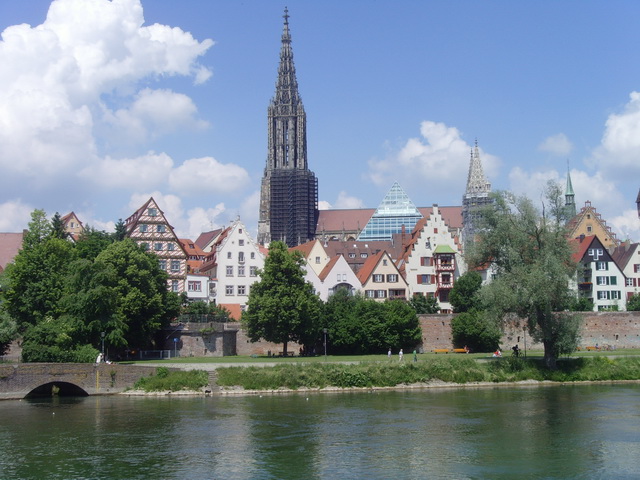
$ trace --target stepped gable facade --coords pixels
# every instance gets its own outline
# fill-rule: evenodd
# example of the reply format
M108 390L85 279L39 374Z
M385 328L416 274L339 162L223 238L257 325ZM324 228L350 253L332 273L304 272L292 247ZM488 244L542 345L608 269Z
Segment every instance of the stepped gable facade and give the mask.
M279 68L275 94L268 108L268 152L261 187L258 228L258 243L264 245L272 241L282 241L291 247L305 242L314 238L318 212L318 183L315 175L308 167L307 152L306 114L299 92L292 52L288 10L285 8Z
M172 227L152 196L148 201L132 214L125 222L126 234L145 250L152 252L158 257L160 268L168 273L168 285L171 291L179 293L186 291L187 259L187 254Z
M567 236L571 239L577 238L582 235L586 237L596 235L606 249L616 247L621 243L616 235L607 224L607 223L592 205L590 201L586 201L580 212L567 223Z

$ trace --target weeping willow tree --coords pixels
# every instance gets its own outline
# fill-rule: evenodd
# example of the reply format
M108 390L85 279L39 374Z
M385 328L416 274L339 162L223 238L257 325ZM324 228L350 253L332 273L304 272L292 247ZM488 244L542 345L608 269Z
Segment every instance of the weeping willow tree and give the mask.
M538 209L529 198L516 196L507 192L495 192L493 205L483 210L479 224L480 228L469 256L471 266L491 264L496 272L495 279L483 288L481 294L487 313L498 321L503 321L514 313L526 320L528 329L533 338L544 345L544 361L548 368L556 368L556 361L559 356L574 351L578 343L581 317L577 314L565 311L571 297L570 280L576 272L576 266L572 259L571 248L565 235L565 213L560 186L550 181L545 190L544 197Z

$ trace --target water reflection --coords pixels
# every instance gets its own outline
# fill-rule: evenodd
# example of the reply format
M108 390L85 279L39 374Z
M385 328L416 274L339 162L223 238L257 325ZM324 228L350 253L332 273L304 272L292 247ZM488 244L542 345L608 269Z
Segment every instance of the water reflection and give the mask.
M43 478L123 478L328 479L373 478L637 478L640 474L637 458L640 453L640 414L637 385L566 386L412 391L248 397L175 398L97 397L0 402L0 449L10 454L0 456L0 479Z

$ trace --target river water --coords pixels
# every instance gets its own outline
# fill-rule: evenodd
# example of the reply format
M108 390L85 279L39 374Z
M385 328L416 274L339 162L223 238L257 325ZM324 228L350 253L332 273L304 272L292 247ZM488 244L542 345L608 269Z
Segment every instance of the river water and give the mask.
M340 393L191 398L124 397L120 396L11 401L0 402L0 479L435 479L596 478L640 478L640 385L634 384L617 385L539 386Z

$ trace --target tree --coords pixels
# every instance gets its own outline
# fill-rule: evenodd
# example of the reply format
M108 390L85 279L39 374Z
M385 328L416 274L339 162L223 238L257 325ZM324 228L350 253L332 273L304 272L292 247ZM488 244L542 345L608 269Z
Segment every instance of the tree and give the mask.
M41 243L51 235L51 223L47 220L45 210L37 209L31 213L31 220L28 225L28 228L24 235L22 249L24 250L28 250L36 246Z
M88 225L79 236L76 246L77 253L79 258L84 258L89 260L93 260L114 241L113 236L103 231L99 231Z
M482 285L482 277L477 271L471 270L462 275L456 280L450 293L449 299L455 313L467 312L479 306L478 294Z
M640 311L640 294L633 294L627 301L627 310L630 311Z
M18 335L18 331L16 322L12 319L6 310L0 304L0 356L4 355L8 350L9 346L12 341L16 339Z
M323 310L323 325L327 327L332 353L345 354L367 354L384 352L389 348L397 349L401 348L410 349L415 347L420 342L422 334L416 313L413 307L407 302L399 300L388 300L382 303L371 299L366 299L360 295L351 295L345 290L339 290L326 301Z
M51 223L51 236L55 238L62 239L67 239L68 235L60 215L57 211L52 218Z
M569 280L576 273L576 266L571 257L572 252L565 236L564 221L565 214L559 185L551 183L546 188L542 212L538 211L527 197L517 197L505 192L494 194L494 204L483 211L475 245L469 255L471 267L492 264L496 270L497 277L482 289L483 303L489 315L496 319L504 319L508 312L513 312L526 320L530 335L544 345L544 363L549 368L555 368L558 355L569 353L577 346L580 317L575 314L561 313L570 298Z
M283 351L286 355L288 342L295 341L307 346L314 344L320 334L319 319L321 301L313 292L313 286L304 280L304 259L298 251L289 252L283 242L276 241L270 244L268 256L265 260L264 269L259 272L260 280L252 285L247 304L247 308L242 319L249 337L253 342L262 339L270 342L283 344Z
M582 312L589 311L593 311L594 307L593 301L591 299L584 297L573 297L569 302L568 309L571 311Z
M414 293L412 297L409 302L413 308L416 314L435 314L439 312L439 306L437 300L434 296L427 296L420 293Z
M113 233L113 237L115 241L121 241L125 239L127 234L127 230L125 224L121 218L120 218L116 224L115 227L115 232Z
M6 273L8 280L8 285L5 294L8 312L17 323L21 332L28 326L36 324L46 317L57 318L62 312L59 301L65 294L65 288L70 266L77 256L72 244L68 241L49 237L35 242L31 242L29 247L23 248L15 258L13 263L7 266ZM33 240L38 236L34 235Z
M501 331L497 323L479 310L471 309L471 310L460 313L453 318L451 323L453 342L455 346L460 348L466 345L472 352L487 352L494 351L499 345L501 335Z

